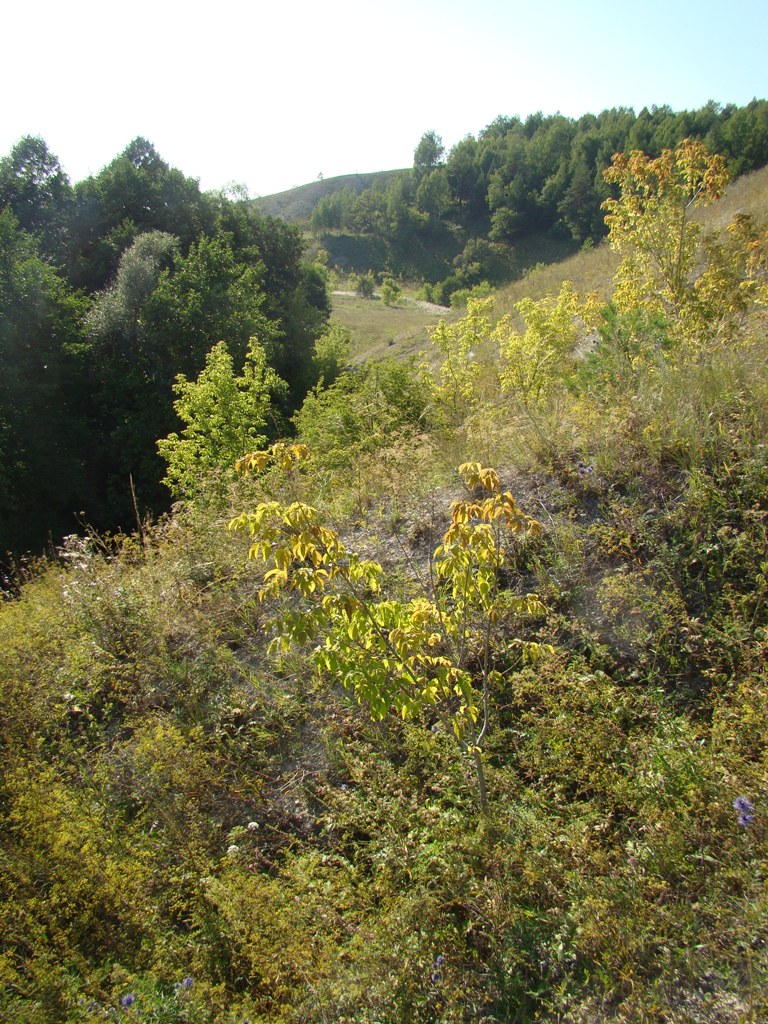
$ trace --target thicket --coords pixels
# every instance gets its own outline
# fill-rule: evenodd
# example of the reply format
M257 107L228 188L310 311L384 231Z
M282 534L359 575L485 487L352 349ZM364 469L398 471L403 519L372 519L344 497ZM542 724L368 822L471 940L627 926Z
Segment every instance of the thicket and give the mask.
M767 390L768 229L742 217L720 236L703 237L691 212L724 187L723 163L690 141L654 158L637 152L614 163L617 203L608 207L610 238L638 273L619 272L614 302L607 308L570 287L497 320L488 300L471 300L466 316L437 328L438 369L405 364L344 374L309 397L297 416L298 440L246 452L225 495L210 501L204 481L174 516L117 546L74 537L0 609L0 814L0 1014L14 1021L363 1022L759 1022L768 1013L767 772L768 521Z

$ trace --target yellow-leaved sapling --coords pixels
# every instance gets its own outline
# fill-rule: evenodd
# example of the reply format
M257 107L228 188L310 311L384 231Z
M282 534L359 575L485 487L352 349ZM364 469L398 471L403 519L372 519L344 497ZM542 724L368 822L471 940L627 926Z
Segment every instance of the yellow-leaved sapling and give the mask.
M509 491L503 493L496 471L468 462L459 468L472 497L452 502L450 526L432 556L431 570L416 596L406 601L389 598L383 591L383 566L347 549L337 531L328 526L319 510L300 502L267 502L231 521L230 529L247 530L252 539L249 556L268 565L260 595L262 601L297 594L299 607L281 615L271 651L288 650L294 643L314 642L314 669L325 680L340 682L379 721L389 713L439 723L473 764L477 803L487 809L487 787L481 751L491 723L492 695L518 659L535 660L552 648L515 636L510 625L543 614L544 608L537 595L518 593L504 585L504 574L512 567L514 548L540 535L540 524L522 511ZM241 468L258 470L270 464L270 453L254 453Z

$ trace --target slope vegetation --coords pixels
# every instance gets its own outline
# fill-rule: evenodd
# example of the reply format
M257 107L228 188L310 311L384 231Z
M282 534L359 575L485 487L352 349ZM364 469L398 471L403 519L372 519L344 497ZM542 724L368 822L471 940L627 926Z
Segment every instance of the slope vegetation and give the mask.
M650 203L638 203L633 183L664 168L647 160L623 172L610 235L621 256L610 305L565 283L543 298L521 297L507 318L480 300L434 330L435 370L400 360L371 362L310 392L295 420L299 437L250 453L228 477L221 468L166 519L137 537L69 539L54 562L32 567L0 609L0 859L0 1016L26 1024L144 1020L190 1024L363 1022L567 1024L758 1022L768 1015L768 906L763 869L768 852L768 452L768 233L764 224L738 217L722 236L707 240L690 217L690 177L718 210L722 166L682 147ZM669 253L685 254L684 275L667 274ZM667 247L652 253L643 239L662 236Z

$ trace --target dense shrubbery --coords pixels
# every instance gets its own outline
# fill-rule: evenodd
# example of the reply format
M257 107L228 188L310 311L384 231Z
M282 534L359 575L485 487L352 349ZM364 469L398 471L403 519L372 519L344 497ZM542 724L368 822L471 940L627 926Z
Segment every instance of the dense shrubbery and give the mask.
M403 364L365 367L311 393L296 418L299 440L244 459L259 474L229 483L216 502L193 500L166 521L114 546L74 538L0 607L0 815L0 1016L32 1024L126 1020L169 1022L533 1022L758 1022L768 1013L766 767L768 747L768 456L766 452L765 229L752 224L741 254L729 242L695 240L688 273L670 296L649 273L642 293L600 311L569 289L496 322L488 300L471 300L465 317L444 323L433 336L441 361L435 374ZM502 543L509 510L543 526L536 543ZM721 279L716 320L698 330L713 297L707 283L724 266L742 269ZM251 542L224 527L230 512L254 530ZM542 616L522 617L520 601L535 591ZM466 461L467 491L446 467ZM545 655L531 665L520 655L531 642ZM660 188L681 200L675 176ZM486 799L477 800L479 757ZM328 337L326 357L344 341Z

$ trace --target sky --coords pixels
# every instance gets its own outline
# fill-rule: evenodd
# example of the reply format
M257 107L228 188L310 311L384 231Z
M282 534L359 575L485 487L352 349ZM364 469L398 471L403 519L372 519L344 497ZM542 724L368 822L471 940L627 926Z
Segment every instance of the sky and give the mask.
M3 15L5 44L0 69L0 155L6 155L23 135L41 135L74 183L100 171L138 135L149 139L164 159L210 190L243 185L251 196L268 195L323 177L411 166L416 145L425 131L436 131L448 149L466 135L476 135L499 115L524 117L537 111L574 117L612 107L670 106L673 110L696 109L710 100L744 105L754 98L768 98L768 4L763 0L645 0L641 3L599 0L378 0L284 0L266 3L261 0L132 0L124 5L102 0L36 0L10 5Z

